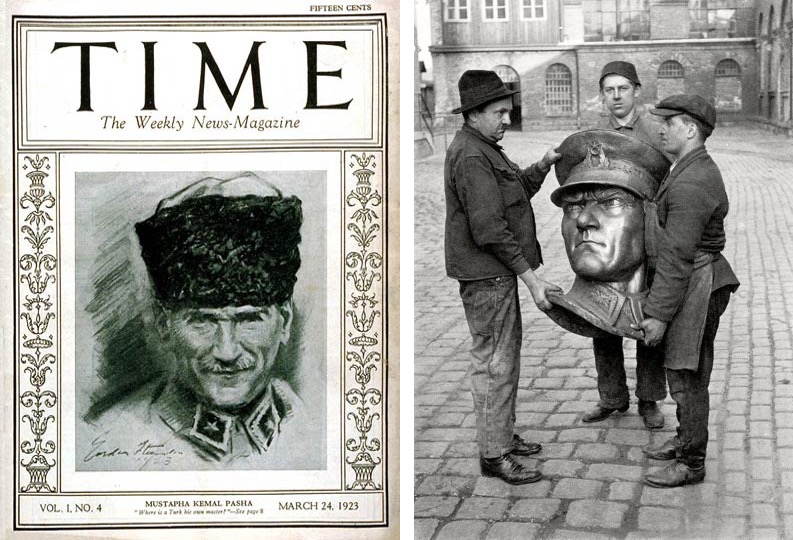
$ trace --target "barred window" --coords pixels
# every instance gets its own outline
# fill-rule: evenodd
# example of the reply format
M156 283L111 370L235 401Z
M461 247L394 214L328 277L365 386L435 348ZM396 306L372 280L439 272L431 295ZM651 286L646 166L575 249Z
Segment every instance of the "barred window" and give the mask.
M724 59L719 62L716 66L715 71L715 77L739 77L741 74L741 70L739 64L735 60L729 59Z
M583 0L582 7L584 18L584 41L625 41L646 40L650 38L649 0Z
M657 99L661 100L669 96L677 94L685 93L685 87L684 68L680 63L674 60L669 60L662 63L659 67L657 74L657 79L656 89Z
M506 65L498 65L493 69L505 84L514 83L520 83L520 78L518 74L515 69L510 66Z
M717 111L740 112L742 109L742 86L740 65L734 59L723 59L715 66L715 107Z
M658 70L658 78L684 78L684 70L682 66L679 62L673 60L669 60L662 63Z
M572 77L570 69L566 66L562 64L552 64L546 71L545 107L547 115L566 115L573 113L573 100Z
M545 0L522 0L522 19L526 20L545 19Z
M484 0L484 14L483 18L486 20L508 20L507 7L507 0Z
M468 0L446 0L446 8L445 12L447 21L465 21L469 20Z

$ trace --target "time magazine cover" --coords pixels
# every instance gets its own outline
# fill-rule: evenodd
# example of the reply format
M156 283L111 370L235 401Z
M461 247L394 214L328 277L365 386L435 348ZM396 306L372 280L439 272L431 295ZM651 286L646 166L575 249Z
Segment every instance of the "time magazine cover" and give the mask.
M104 538L154 536L163 528L188 536L397 538L397 368L396 364L398 116L391 97L398 95L398 3L203 3L172 5L21 1L6 6L4 91L8 112L4 128L2 195L4 261L3 302L4 450L5 534L39 538L75 534Z

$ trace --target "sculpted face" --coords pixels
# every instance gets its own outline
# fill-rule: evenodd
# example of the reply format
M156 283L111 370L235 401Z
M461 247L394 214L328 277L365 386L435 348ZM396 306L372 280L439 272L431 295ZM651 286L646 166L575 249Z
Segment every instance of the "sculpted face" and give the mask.
M644 212L641 199L621 188L608 186L582 186L581 190L566 192L561 199L563 211L562 232L566 250L572 269L577 275L594 281L607 282L619 282L629 280L645 261L644 244Z
M233 410L245 406L261 394L270 379L270 373L280 346L286 344L289 338L292 319L292 306L290 301L283 304L263 307L244 306L240 307L182 309L166 313L167 337L173 359L172 367L178 380L200 397L207 405L218 409Z

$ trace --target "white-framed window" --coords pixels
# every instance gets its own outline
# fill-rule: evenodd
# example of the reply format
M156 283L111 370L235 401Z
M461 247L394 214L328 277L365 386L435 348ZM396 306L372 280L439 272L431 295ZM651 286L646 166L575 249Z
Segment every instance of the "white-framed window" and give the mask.
M522 9L521 16L522 20L540 20L546 18L546 9L545 0L523 0L521 5Z
M508 7L507 0L483 0L483 19L486 21L504 21L508 20Z
M446 21L457 22L469 20L469 0L445 0L444 2L445 6L444 13Z

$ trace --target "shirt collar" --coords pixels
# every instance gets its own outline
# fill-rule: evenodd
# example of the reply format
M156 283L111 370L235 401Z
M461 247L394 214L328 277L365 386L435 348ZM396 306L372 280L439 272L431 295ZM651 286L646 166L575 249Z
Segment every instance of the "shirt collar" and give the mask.
M631 121L624 125L620 124L612 114L610 118L610 123L612 127L616 130L624 129L633 130L640 116L637 110Z
M491 141L486 138L477 130L471 126L464 122L462 130L472 135L477 138L496 149L500 151L502 150L502 146L495 142Z

